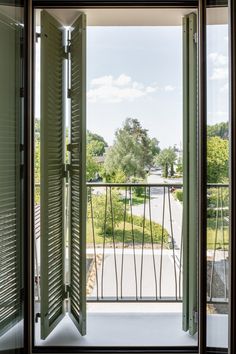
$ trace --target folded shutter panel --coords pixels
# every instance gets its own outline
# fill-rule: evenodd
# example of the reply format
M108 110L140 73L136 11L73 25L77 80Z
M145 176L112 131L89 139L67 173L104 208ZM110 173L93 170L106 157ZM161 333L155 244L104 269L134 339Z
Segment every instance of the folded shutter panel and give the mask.
M63 193L63 128L62 85L62 64L63 60L62 31L61 24L45 11L42 11L41 16L41 260L40 264L41 270L41 336L43 339L48 335L61 319L64 314L63 302L64 294L64 283L63 262L64 264L63 237L64 224L63 217L63 206L64 202Z
M71 41L71 155L70 199L71 205L70 219L71 245L71 260L70 293L71 317L82 335L86 335L86 230L86 206L87 202L86 195L86 168L85 159L86 155L85 151L86 137L86 82L85 78L86 74L86 18L84 14L80 14L72 26Z
M20 182L20 121L21 117L20 110L20 42L21 29L13 21L0 14L0 32L1 54L0 79L0 105L1 109L0 120L0 162L1 166L0 171L0 336L4 333L13 325L21 319L22 314L21 291L21 245L20 199L21 195Z
M188 14L184 19L183 32L184 80L184 145L184 173L183 177L184 191L184 200L183 207L184 211L183 218L183 270L184 274L183 295L183 329L193 335L197 332L196 316L197 310L197 221L197 133L197 46L196 39L197 27L196 14Z

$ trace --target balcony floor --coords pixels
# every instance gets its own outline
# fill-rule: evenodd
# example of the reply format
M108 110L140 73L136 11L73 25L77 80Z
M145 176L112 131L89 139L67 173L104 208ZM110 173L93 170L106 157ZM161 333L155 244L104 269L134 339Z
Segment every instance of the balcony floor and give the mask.
M68 316L65 317L54 331L50 334L46 340L40 340L40 325L36 324L36 345L39 346L139 346L197 346L197 335L191 336L182 330L181 304L165 304L167 305L159 304L156 307L152 304L89 304L88 308L87 323L87 336L81 337L76 328ZM208 345L216 347L223 347L227 345L227 315L208 315ZM166 313L159 310L165 311L166 307Z

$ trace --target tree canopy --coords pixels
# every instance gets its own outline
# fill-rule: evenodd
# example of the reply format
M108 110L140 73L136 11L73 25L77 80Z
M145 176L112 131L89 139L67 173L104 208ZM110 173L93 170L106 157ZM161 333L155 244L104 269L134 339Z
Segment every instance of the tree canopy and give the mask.
M229 145L228 140L225 140L217 136L215 136L208 139L207 146L207 175L208 183L222 183L228 181L228 172L229 150Z
M122 128L118 129L115 134L115 140L113 145L107 152L105 160L105 172L110 175L115 174L119 170L123 171L128 180L132 176L144 178L146 174L146 172L153 163L154 157L159 151L159 142L155 139L151 139L148 135L148 130L143 128L138 120L133 118L127 118L124 123Z
M216 124L212 125L208 125L207 129L207 133L208 137L209 138L217 136L223 139L228 139L229 135L229 126L228 122L223 122Z
M163 175L166 179L169 175L172 176L174 175L174 166L176 162L177 158L177 155L175 151L175 148L170 147L168 148L163 149L157 157L155 163L156 161L156 165L161 167L162 169Z
M102 156L105 152L105 148L109 146L102 136L99 135L91 132L88 129L87 134L87 148L88 149L92 156Z

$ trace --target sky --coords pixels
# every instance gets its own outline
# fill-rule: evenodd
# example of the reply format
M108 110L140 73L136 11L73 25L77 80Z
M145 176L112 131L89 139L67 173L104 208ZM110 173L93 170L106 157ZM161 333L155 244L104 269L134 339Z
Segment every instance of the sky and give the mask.
M182 142L182 26L160 27L103 27L87 27L87 129L103 136L110 146L113 142L115 131L120 128L127 117L137 118L148 131L151 137L156 137L160 142L160 147L163 148L175 145L181 147ZM226 25L212 25L207 27L208 103L208 124L213 124L228 120L228 29ZM40 73L39 62L40 46L36 45L36 94L39 98L40 82ZM36 98L35 116L40 118L40 100Z
M160 148L176 145L181 146L182 136L182 28L178 26L170 27L88 27L87 36L87 125L88 129L102 135L109 144L113 143L115 130L122 126L123 121L128 117L137 118L148 131L151 137L156 137L160 142ZM216 26L208 26L207 58L208 68L208 124L214 124L228 119L228 89L227 85L228 71L227 60L228 56L227 25L218 25Z

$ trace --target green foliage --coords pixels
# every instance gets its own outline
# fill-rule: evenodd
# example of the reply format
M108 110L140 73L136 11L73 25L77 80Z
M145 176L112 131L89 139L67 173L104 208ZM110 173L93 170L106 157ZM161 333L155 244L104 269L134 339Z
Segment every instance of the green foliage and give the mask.
M222 183L227 181L228 179L228 175L229 153L229 144L227 140L224 140L219 137L213 137L208 139L207 146L207 175L208 183Z
M157 140L150 139L148 135L147 130L142 127L140 123L137 119L127 118L124 123L122 128L121 128L116 131L114 144L108 151L106 155L105 162L105 170L107 175L112 175L119 169L121 169L128 179L132 176L143 178L145 177L147 170L152 165L154 156L153 157L154 150L157 154L158 148L158 144Z
M156 158L155 163L156 165L161 167L162 169L163 177L167 178L170 174L171 178L174 174L174 167L177 157L177 155L174 148L168 147L170 148L163 149L160 153Z
M229 126L228 122L221 122L221 123L213 125L207 127L207 134L208 138L214 137L217 136L221 138L222 139L228 139L229 137Z
M87 131L87 151L93 156L101 156L105 153L105 149L108 145L102 136L99 135L91 132L89 131Z
M175 190L174 194L177 200L180 200L178 201L183 202L183 190L178 189L176 190Z
M180 175L184 174L183 173L183 163L182 158L179 157L176 165L176 172Z
M168 239L169 237L168 232L164 229L163 229L161 225L157 223L152 221L150 224L150 221L147 219L145 219L141 216L135 216L134 214L132 218L130 214L128 214L127 217L127 222L132 223L133 221L133 224L142 228L145 226L145 230L150 236L151 238L151 233L152 231L153 241L156 243L161 243L161 242L163 238L163 243L166 244L168 243ZM149 242L152 240L150 239L145 242Z
M143 196L145 192L145 188L142 186L135 186L133 187L133 191L135 195L135 196L139 197ZM144 183L144 180L140 178L134 177L132 177L130 181L132 183Z
M96 173L98 173L100 168L98 163L96 162L94 158L91 154L92 153L87 152L86 167L86 177L87 181L93 180L96 176Z
M94 220L94 223L97 229L98 228L100 233L112 234L112 222L114 228L123 220L124 210L123 212L124 207L119 194L117 191L111 191L111 199L110 197L109 190L106 198L106 195L92 196L92 200ZM87 209L90 210L90 205ZM106 218L106 223L104 222Z

